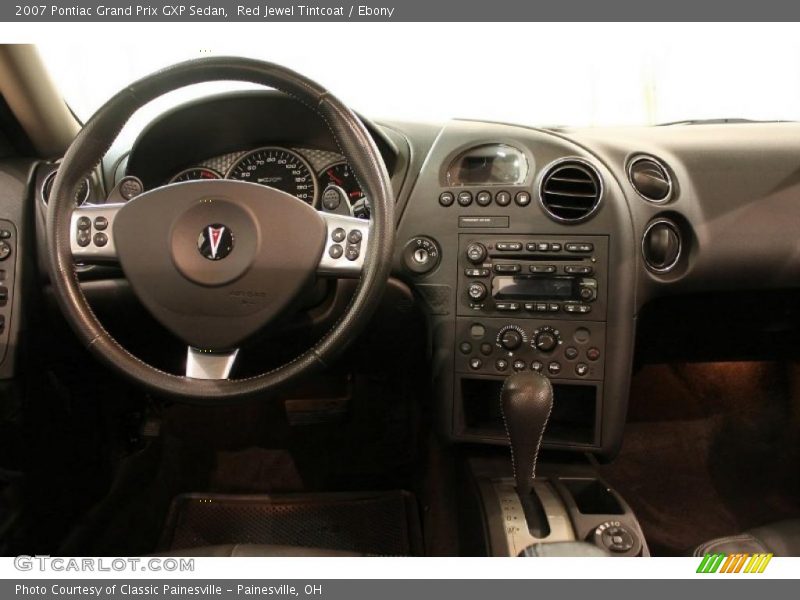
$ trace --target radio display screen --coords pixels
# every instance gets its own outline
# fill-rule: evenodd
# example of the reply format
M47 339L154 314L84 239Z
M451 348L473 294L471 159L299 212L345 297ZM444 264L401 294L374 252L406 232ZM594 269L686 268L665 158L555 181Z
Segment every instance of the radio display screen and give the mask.
M576 279L569 277L508 276L506 277L495 277L492 282L492 296L499 300L535 300L539 299L566 300L577 298Z

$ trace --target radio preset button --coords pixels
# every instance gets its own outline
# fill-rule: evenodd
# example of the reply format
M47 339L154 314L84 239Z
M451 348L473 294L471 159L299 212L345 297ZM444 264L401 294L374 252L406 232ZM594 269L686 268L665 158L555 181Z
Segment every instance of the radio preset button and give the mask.
M458 204L464 207L471 205L473 198L472 193L468 191L459 192L457 198Z
M477 204L484 207L489 205L492 201L492 197L490 193L486 191L481 191L476 195L475 199Z
M439 197L439 202L441 206L448 207L452 205L455 201L455 197L453 193L449 192L443 192Z
M585 304L565 303L563 307L564 312L575 314L585 314L591 312L591 306Z
M564 272L568 274L575 274L590 275L593 273L593 269L591 266L573 265L568 265L564 267Z
M531 273L540 274L551 274L556 272L556 267L553 265L530 265L529 269Z
M545 243L543 242L537 244L537 251L542 252L548 252L550 248L550 247L549 243Z
M495 306L496 310L501 311L512 312L519 311L520 307L519 303L506 303L496 303Z
M550 246L550 250L554 252L560 252L562 249L562 244L558 243L551 243Z
M497 273L516 273L521 271L521 268L519 264L494 264L494 271Z
M505 191L499 191L495 196L495 202L500 206L508 206L511 201L511 196L509 192Z
M551 303L549 304L548 305L548 312L559 312L560 308L560 305L556 303Z
M496 245L496 249L499 251L518 251L522 250L523 246L521 242L498 242Z
M547 312L548 310L548 304L546 303L536 303L535 306L535 312Z
M583 243L571 242L565 244L565 248L567 252L580 253L586 253L591 252L595 249L592 243Z

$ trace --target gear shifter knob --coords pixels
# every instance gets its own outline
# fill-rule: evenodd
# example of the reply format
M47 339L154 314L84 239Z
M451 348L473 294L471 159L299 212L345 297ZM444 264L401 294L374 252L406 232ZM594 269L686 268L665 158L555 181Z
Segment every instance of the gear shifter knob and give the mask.
M553 390L549 379L538 373L531 371L513 373L505 380L501 393L501 409L511 448L513 468L517 491L521 498L527 498L531 492L538 454L543 436L553 405Z

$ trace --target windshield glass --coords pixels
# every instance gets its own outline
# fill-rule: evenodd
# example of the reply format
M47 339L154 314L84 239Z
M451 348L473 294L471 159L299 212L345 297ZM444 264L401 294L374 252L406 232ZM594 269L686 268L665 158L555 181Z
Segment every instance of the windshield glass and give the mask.
M779 25L700 25L632 24L598 28L592 24L414 24L413 30L399 23L343 24L334 31L322 23L268 23L239 28L242 42L216 41L213 28L193 29L193 37L176 35L176 25L148 24L148 38L126 43L93 40L72 44L40 44L41 51L67 101L79 117L85 120L110 96L131 81L167 65L190 58L212 55L237 55L259 58L286 65L321 83L356 110L368 116L408 120L439 121L456 117L483 119L544 126L639 125L708 119L797 120L800 116L800 38ZM195 95L241 86L225 83L182 92L162 101L153 111Z

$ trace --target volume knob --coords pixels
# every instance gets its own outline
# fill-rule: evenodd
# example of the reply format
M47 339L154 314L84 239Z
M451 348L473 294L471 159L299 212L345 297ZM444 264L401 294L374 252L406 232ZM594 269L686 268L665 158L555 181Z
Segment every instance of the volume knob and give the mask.
M482 301L487 297L488 291L486 287L483 283L479 282L474 282L469 285L467 292L470 299L476 302Z
M483 262L487 256L487 251L486 247L482 244L478 243L472 243L467 246L466 253L467 259L474 264L478 264Z

